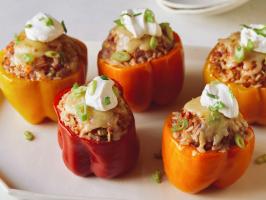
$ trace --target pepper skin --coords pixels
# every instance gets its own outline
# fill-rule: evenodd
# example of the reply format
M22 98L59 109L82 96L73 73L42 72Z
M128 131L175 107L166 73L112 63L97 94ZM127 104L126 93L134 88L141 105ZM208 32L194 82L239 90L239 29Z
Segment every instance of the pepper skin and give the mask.
M225 83L232 91L234 95L237 99L240 109L240 111L243 115L243 116L248 122L249 123L255 123L263 125L266 125L266 88L264 87L257 88L251 87L252 88L247 88L239 84L233 83ZM206 83L217 80L221 81L215 77L211 72L212 65L209 61L209 58L212 52L211 52L205 64L203 73L204 79Z
M133 66L122 67L111 65L113 64L108 63L101 58L101 51L99 52L98 57L98 69L99 73L107 76L117 81L122 87L124 91L124 96L130 106L133 110L138 112L146 110L150 105L153 102L159 105L163 105L168 104L174 101L182 89L184 76L184 54L182 44L179 37L175 32L174 37L176 42L176 46L167 54L163 56L141 64L137 64Z
M57 118L53 108L53 102L55 97L58 92L67 87L71 87L75 83L84 84L86 78L87 66L87 49L85 45L79 41L74 39L80 47L81 46L83 50L83 54L80 59L80 65L78 70L74 73L62 79L58 80L49 80L33 81L26 79L17 78L16 76L5 71L1 65L0 68L0 87L3 93L11 105L22 115L24 119L33 124L37 124L42 122L46 117L56 122ZM2 63L2 59L0 56L0 63Z
M162 152L164 168L166 175L171 183L182 191L190 193L197 193L206 188L212 185L218 188L225 188L237 181L243 174L249 165L254 149L255 137L252 129L248 127L249 135L245 142L246 146L242 149L236 146L230 148L226 152L212 151L208 151L204 153L198 153L193 156L193 151L197 150L191 146L182 146L172 137L171 126L171 116L169 116L166 121L164 126L162 140Z
M62 96L70 90L66 90L59 94L56 98L54 104L54 108L56 112L59 119L58 122L58 141L60 146L62 150L63 159L66 166L75 174L79 176L88 176L92 174L96 175L98 177L107 178L111 178L122 175L127 172L134 167L137 162L139 154L139 142L136 134L135 123L132 112L132 120L129 125L128 130L118 141L106 142L97 142L93 140L89 140L84 138L81 138L73 132L72 132L70 128L65 126L63 122L60 119L60 112L57 107L58 104Z

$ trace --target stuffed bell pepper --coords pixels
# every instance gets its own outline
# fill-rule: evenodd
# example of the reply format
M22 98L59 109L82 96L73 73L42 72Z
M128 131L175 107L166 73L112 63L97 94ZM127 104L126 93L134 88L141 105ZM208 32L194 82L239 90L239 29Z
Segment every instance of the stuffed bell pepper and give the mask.
M133 168L137 161L139 153L139 142L136 134L134 118L130 109L122 97L122 93L117 84L113 81L105 76L97 76L86 86L80 86L74 85L72 89L68 89L59 94L55 100L54 107L58 116L58 140L63 153L63 159L67 167L74 173L80 176L87 176L93 174L99 177L106 178L112 178L123 174Z
M237 99L239 104L240 110L246 120L250 123L256 123L266 125L266 25L251 24L253 25L243 25L241 31L234 33L227 38L223 39L220 39L216 46L211 51L207 59L204 70L204 78L207 83L217 79L228 85L233 92Z
M184 75L184 57L182 44L178 35L173 31L168 23L164 23L158 24L153 13L150 9L130 9L122 12L119 19L115 20L116 25L110 32L107 38L104 42L101 50L98 55L98 69L100 74L106 75L117 81L123 88L124 96L131 108L135 111L143 111L148 108L151 103L162 105L167 104L174 101L182 88Z
M82 84L85 80L87 65L87 50L85 45L79 41L66 35L66 28L63 21L61 23L49 15L43 13L39 13L26 23L24 30L15 37L0 53L0 87L9 102L27 121L34 124L42 122L46 117L56 121L56 115L53 109L53 101L57 93L61 90L67 87L71 87L76 82Z
M218 188L224 188L232 184L236 181L243 175L249 164L253 153L255 140L253 130L249 127L247 123L239 112L238 104L236 99L228 87L224 83L214 82L216 83L207 84L200 97L195 98L188 102L180 112L173 112L166 120L163 131L162 150L163 161L165 172L170 182L180 190L191 193L196 193L210 186L214 186Z

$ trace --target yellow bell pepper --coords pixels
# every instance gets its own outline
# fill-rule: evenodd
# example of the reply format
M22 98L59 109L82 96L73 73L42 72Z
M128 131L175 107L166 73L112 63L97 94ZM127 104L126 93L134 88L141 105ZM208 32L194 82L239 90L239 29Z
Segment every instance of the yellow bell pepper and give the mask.
M33 124L37 124L42 122L46 117L54 121L58 121L53 107L53 102L55 97L58 92L65 88L70 87L75 83L84 84L86 75L87 67L87 49L85 45L81 42L77 41L83 50L84 56L81 57L79 69L74 73L62 79L58 80L47 80L35 81L24 79L19 78L14 75L9 73L0 65L0 88L6 98L9 102L24 118L24 119ZM2 63L3 57L3 52L2 55L0 53L0 63Z

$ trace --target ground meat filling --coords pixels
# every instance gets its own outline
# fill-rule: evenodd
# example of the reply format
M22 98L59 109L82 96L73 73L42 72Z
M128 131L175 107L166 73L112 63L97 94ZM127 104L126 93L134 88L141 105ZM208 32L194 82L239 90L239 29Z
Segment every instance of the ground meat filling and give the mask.
M100 57L106 60L111 63L118 64L122 67L125 66L132 66L132 65L144 63L153 59L158 58L170 52L174 48L175 44L174 40L171 41L167 35L166 30L162 29L162 37L156 37L157 44L155 48L150 48L148 47L151 36L145 35L139 39L129 38L128 40L129 31L123 30L121 34L121 30L126 28L118 27L114 27L110 32L107 38L103 43L101 52ZM129 45L129 50L126 48L122 49L128 54L130 58L128 60L119 62L112 60L112 55L117 51L121 50L121 43L124 43L125 46ZM127 35L122 36L124 31ZM134 48L130 47L130 45L134 45Z
M235 140L235 134L239 134L245 139L248 133L248 128L247 130L248 125L241 117L233 119L227 119L230 120L227 127L227 133L223 135L219 142L215 142L215 135L217 130L213 130L213 133L206 133L206 128L209 122L193 113L183 110L180 112L172 112L172 129L173 137L177 140L180 145L191 145L195 147L199 152L203 152L213 150L223 151L231 147L236 145ZM177 126L180 127L180 122L182 122L184 121L187 123L182 128L176 129Z
M49 80L57 79L61 79L71 74L77 70L79 66L79 60L82 54L82 50L80 46L71 38L65 35L61 36L55 40L48 43L43 43L31 41L25 38L25 33L21 33L14 41L10 42L4 50L4 54L3 63L0 63L6 71L17 76L17 77L25 79L36 80L51 79ZM20 62L16 62L16 49L21 52L22 50L24 54L21 54L20 57L25 57L25 63Z
M107 142L116 141L120 139L128 130L133 117L130 113L129 107L126 104L122 98L118 98L118 106L107 112L112 112L112 117L104 124L104 127L98 127L91 130L88 130L89 125L94 126L95 120L92 115L86 122L82 122L76 114L70 113L66 111L65 106L66 99L70 93L70 92L63 96L59 103L58 107L60 111L60 120L76 134L80 137L84 138L98 142Z
M231 82L241 84L245 87L266 87L266 54L261 53L253 51L247 52L243 61L238 63L234 58L235 48L239 45L240 37L240 33L238 32L233 34L228 38L219 40L219 41L210 55L209 61L211 64L211 70L212 74L219 79L224 82L230 83Z

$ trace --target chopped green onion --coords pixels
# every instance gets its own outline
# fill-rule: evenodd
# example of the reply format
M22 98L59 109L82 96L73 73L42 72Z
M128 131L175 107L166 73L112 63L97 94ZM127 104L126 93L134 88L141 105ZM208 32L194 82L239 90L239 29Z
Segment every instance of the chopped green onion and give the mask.
M67 33L67 29L65 24L63 20L62 19L61 24L63 28L65 33Z
M243 148L245 147L245 142L243 138L240 134L235 134L234 141L235 139L235 143L238 147Z
M80 104L76 106L76 112L78 116L81 120L82 121L86 121L88 118L87 105L85 104Z
M25 28L32 28L32 24L27 24L26 23Z
M253 29L257 34L262 36L265 37L266 37L266 26L262 27L264 28L258 29Z
M87 87L83 86L76 87L76 85L74 84L71 90L71 94L75 96L76 97L84 96L86 92Z
M221 118L221 114L216 110L211 110L210 108L210 112L208 116L208 122L211 123L215 121L220 119Z
M72 87L72 90L74 90L78 88L79 87L78 83L74 83Z
M255 163L257 164L261 164L266 163L266 154L263 154L259 156L255 159Z
M118 19L114 20L114 23L118 26L124 26L121 19Z
M162 182L162 174L160 170L156 170L152 175L152 177L153 181L154 181L159 184L160 183Z
M59 58L60 56L60 54L59 53L55 51L50 50L45 52L45 56L51 58Z
M22 55L24 57L22 57L24 61L28 64L33 62L34 58L32 54L27 53Z
M174 33L172 29L173 28L171 28L169 23L161 23L160 26L166 34L167 38L172 42L174 39Z
M151 49L155 49L157 47L158 43L158 42L155 36L152 36L150 40L149 45Z
M130 60L131 57L130 54L125 51L117 51L113 53L111 57L112 60L115 60L119 62L125 62L129 60Z
M29 141L35 140L33 139L35 138L33 134L33 133L29 131L25 131L24 134L24 138Z
M104 103L103 101L104 105L110 105L111 101L109 96L106 96L104 99Z
M144 13L144 18L145 22L147 22L151 23L155 22L155 18L153 13L150 9L146 9Z
M217 111L223 108L225 108L225 104L223 102L219 101L218 101L213 105L208 108L212 111Z
M48 17L42 17L38 20L41 21L45 21L43 22L47 25L45 26L53 26L54 24L54 22L52 18Z
M245 28L252 29L251 27L245 24L241 24L241 26Z
M254 44L252 40L248 39L248 42L246 48L247 51L252 51L254 48Z
M244 48L241 46L239 46L235 48L234 57L234 59L238 62L242 62L244 60L245 54Z
M119 89L115 86L113 86L112 89L114 93L116 96L117 98L120 94Z
M99 77L103 80L109 80L107 76L103 75L102 75Z
M218 99L220 98L216 95L212 94L208 92L207 91L207 96L214 99Z
M90 96L91 94L92 96L95 92L97 87L97 82L98 81L94 80L89 84L88 88Z
M14 36L15 43L18 44L20 41L20 39L18 35L16 33Z
M186 129L188 126L188 120L186 119L182 119L178 121L178 124L173 125L172 128L172 132L176 132Z
M134 17L141 15L142 13L141 12L139 13L133 14Z

